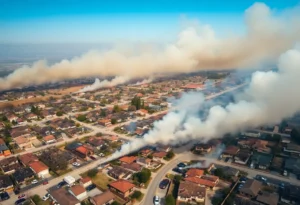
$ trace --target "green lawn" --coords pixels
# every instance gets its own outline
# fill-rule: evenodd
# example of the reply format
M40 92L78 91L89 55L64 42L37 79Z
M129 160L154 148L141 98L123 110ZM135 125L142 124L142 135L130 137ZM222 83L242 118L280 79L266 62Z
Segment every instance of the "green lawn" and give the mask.
M108 188L107 184L108 185L110 182L114 181L113 180L109 178L109 177L104 174L100 172L93 178L92 179L93 183L103 191L107 190Z

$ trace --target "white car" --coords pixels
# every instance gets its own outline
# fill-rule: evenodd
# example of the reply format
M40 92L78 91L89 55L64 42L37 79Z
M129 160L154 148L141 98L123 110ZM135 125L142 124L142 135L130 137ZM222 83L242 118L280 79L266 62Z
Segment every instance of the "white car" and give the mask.
M80 165L80 163L76 162L72 163L73 166L79 167Z
M35 180L31 181L31 184L37 184L38 182L38 180L34 179Z
M160 198L157 196L155 196L154 199L154 205L160 205Z
M42 200L45 201L48 199L49 199L50 195L48 192L47 194L43 196Z

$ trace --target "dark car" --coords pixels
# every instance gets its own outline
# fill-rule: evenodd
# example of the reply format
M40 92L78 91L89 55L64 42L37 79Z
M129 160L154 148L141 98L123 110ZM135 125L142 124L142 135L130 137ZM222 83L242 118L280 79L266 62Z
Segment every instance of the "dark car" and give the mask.
M177 167L176 166L173 170L172 168L172 171L182 174L184 173L184 169L181 169Z
M60 188L67 184L65 181L61 181L63 182L58 183L57 188Z
M20 198L22 199L18 199L15 203L15 205L21 205L27 200L24 198Z
M97 159L93 156L91 156L89 157L93 160L95 160Z
M44 180L42 184L44 185L48 184L48 180L45 180L45 182Z
M169 179L164 179L160 182L159 187L160 189L164 189L169 185L170 181Z
M184 163L180 163L176 166L180 169L182 169L186 167L186 164Z
M0 194L0 198L2 201L7 200L10 198L9 194L6 192L4 192Z
M94 184L92 184L86 187L86 191L90 191L94 189L95 187L96 189L96 185Z

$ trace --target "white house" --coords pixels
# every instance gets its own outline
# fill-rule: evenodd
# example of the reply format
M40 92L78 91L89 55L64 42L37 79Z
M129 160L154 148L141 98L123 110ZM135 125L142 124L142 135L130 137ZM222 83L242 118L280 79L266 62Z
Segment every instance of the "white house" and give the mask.
M40 161L35 161L31 163L30 162L29 166L39 178L42 178L48 175L49 175L49 169L45 164Z
M85 178L80 179L80 184L85 188L91 185L92 185L92 181L89 177L85 177Z
M72 186L69 190L69 192L79 200L81 201L82 200L86 198L87 198L87 193L85 189L82 185L76 185Z

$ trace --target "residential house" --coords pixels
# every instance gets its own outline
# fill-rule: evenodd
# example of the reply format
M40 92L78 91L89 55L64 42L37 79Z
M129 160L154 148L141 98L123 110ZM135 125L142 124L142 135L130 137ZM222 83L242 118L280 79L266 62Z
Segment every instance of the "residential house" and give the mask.
M182 181L179 186L178 191L178 196L177 200L180 202L184 202L189 203L187 202L192 202L196 201L198 203L204 202L205 201L206 193L206 189L195 184L190 182Z
M294 174L299 175L300 173L300 159L298 158L287 158L286 160L285 158L284 169L285 170Z
M33 162L39 161L38 157L32 153L27 153L22 155L21 155L18 157L20 162L23 166L29 166L30 163Z
M140 109L138 110L134 113L141 115L141 116L145 116L148 115L148 111L144 109Z
M284 166L284 162L287 160L291 159L293 158L289 158L285 160L283 160L285 159L281 157L277 157L275 156L272 161L270 168L270 169L278 172L282 172L282 170ZM297 165L300 165L300 161L299 159L299 164ZM300 172L300 166L299 168L299 174ZM292 166L295 164L291 164Z
M135 156L126 156L122 157L118 160L123 163L130 164L136 161L137 157Z
M140 155L143 157L147 157L153 153L153 150L151 149L144 149L140 151Z
M220 167L218 167L222 169L225 174L229 176L233 176L237 177L240 171L239 170L232 167L227 166L223 167L224 166Z
M167 152L163 152L162 150L162 152L158 151L159 152L154 152L152 156L153 156L153 159L159 161L163 159L167 154Z
M281 199L279 200L287 204L300 204L300 188L299 186L291 185L286 185L281 194Z
M192 168L190 169L186 172L185 177L200 177L204 175L204 170L195 168Z
M251 149L254 144L256 143L257 139L249 138L247 139L243 139L238 141L238 146L240 146L242 148L247 149Z
M240 149L238 147L234 146L228 146L223 152L221 156L223 157L221 158L223 158L227 157L232 158L237 154Z
M43 139L44 143L47 144L51 144L56 142L56 138L52 135L46 135L48 136L44 136Z
M257 140L253 146L251 147L258 152L269 153L271 153L271 148L268 146L271 146L272 142L271 142L264 140ZM273 144L274 146L274 143Z
M169 152L173 149L171 148L173 147L165 145L161 145L157 147L156 150L160 152Z
M145 168L149 168L151 166L151 162L152 160L148 158L140 157L139 156L136 160L136 164L137 163L145 167Z
M6 157L11 155L11 153L9 149L6 144L2 138L0 138L0 157Z
M116 180L118 181L111 182L108 186L110 190L111 191L118 196L122 198L128 198L134 191L135 185L126 180Z
M80 181L80 185L81 185L85 188L91 185L92 185L92 180L88 177L83 177L85 178L81 178Z
M31 168L27 167L25 167L23 168L17 169L12 175L12 176L17 184L22 184L26 181L33 179L35 177L35 173L33 172Z
M143 168L144 167L139 164L134 162L130 164L124 163L120 166L123 167L123 168L133 172L133 173L140 172Z
M269 154L262 153L256 152L252 155L250 167L253 168L257 168L265 170L269 168L271 164L273 157L273 155Z
M94 154L93 149L90 147L86 145L81 145L83 146L80 146L76 148L74 153L80 157L81 158L87 160L88 157Z
M260 132L256 131L254 131L248 130L250 131L242 132L241 135L249 137L253 137L257 138L261 136Z
M183 180L194 183L200 186L208 188L213 189L216 187L219 182L219 178L215 176L207 175L202 175L204 176L196 177L187 177Z
M287 147L284 147L283 151L290 154L295 154L300 155L300 145L298 145L294 143L290 143L285 146Z
M105 192L94 196L90 198L90 202L94 205L108 205L112 203L114 201L115 197L113 193L109 191L105 191Z
M7 116L6 117L8 120L9 121L12 123L14 120L16 122L18 118L19 117L14 114L9 113L5 115Z
M49 175L49 167L46 166L43 162L39 161L34 161L36 162L31 162L29 165L29 166L39 178L42 178L48 175Z
M20 136L13 139L13 140L17 146L21 149L26 150L32 148L32 142L28 137Z
M25 115L25 118L29 120L34 120L38 119L38 116L36 114L32 113L29 113Z
M3 192L8 192L8 193L12 192L14 188L13 183L9 176L5 175L0 175L0 193Z
M262 183L259 181L252 179L248 179L242 188L239 190L240 194L246 197L253 198L255 198L258 194L262 187Z
M80 201L72 194L63 187L58 189L53 189L49 190L49 194L50 194L52 200L58 204L63 205L80 205Z
M14 155L13 157L5 158L0 161L0 165L1 169L4 174L10 174L14 173L16 169L20 168L20 165L17 158Z
M200 144L196 144L195 147L194 152L197 153L202 154L206 154L210 152L211 152L212 148L213 147L209 144L205 144L201 143Z
M100 119L99 121L98 119L98 124L105 127L108 127L112 125L111 122L111 120L109 119Z
M76 185L72 186L69 190L69 192L79 200L81 201L86 198L87 198L87 193L85 189L82 185Z
M87 143L96 148L100 150L102 146L106 144L104 140L100 137L90 137L87 141Z
M234 157L234 162L239 164L246 165L248 162L251 156L251 151L249 150L239 150L237 154Z
M116 179L128 179L132 176L132 172L130 171L128 171L128 170L118 166L114 166L111 170L109 170L107 174L113 178Z
M279 195L277 193L261 192L263 193L259 193L256 199L260 204L261 205L277 205L279 201Z

